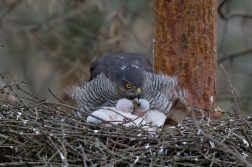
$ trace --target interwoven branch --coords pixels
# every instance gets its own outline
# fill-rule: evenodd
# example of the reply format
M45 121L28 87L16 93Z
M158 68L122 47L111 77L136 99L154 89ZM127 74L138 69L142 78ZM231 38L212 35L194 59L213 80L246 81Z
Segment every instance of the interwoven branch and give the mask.
M125 127L121 125L108 127L99 126L86 123L85 118L89 113L85 113L80 111L76 108L63 103L53 103L37 97L26 92L28 102L22 103L15 103L4 101L0 101L0 129L0 147L1 161L0 166L23 166L32 165L51 166L56 165L97 166L165 166L171 165L176 166L248 166L252 164L251 147L252 130L247 124L252 124L252 118L243 117L243 121L234 115L225 116L220 119L210 121L203 119L201 122L188 118L172 132L174 134L162 133L155 135L150 135L140 127ZM6 88L10 87L17 92L13 95L17 97L20 91L25 93L19 85L20 83L14 84L7 84Z

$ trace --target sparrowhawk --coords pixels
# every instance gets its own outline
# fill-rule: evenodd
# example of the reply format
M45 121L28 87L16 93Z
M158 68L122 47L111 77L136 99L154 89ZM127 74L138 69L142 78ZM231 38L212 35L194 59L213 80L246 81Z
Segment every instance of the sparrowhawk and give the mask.
M75 100L78 104L81 109L92 112L104 106L115 106L117 101L120 99L125 98L129 99L140 98L146 99L150 104L150 109L157 110L161 112L166 113L170 110L172 103L172 98L177 97L187 98L187 93L182 89L178 89L176 77L172 77L164 74L155 74L152 66L149 60L143 56L139 54L127 53L118 53L120 54L115 54L104 56L98 59L91 64L90 69L90 77L89 82L84 83L83 85L74 87L69 94L71 98Z

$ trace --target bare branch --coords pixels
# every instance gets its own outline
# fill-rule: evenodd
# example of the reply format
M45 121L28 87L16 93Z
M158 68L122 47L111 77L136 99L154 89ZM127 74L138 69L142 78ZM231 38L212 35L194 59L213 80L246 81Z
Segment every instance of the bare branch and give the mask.
M222 12L222 9L226 2L230 1L228 0L223 0L220 4L217 11L218 11L219 14L222 19L227 20L225 16Z
M252 19L252 15L245 13L241 11L235 11L230 13L226 15L222 12L222 9L225 4L229 1L231 0L223 0L220 4L218 8L218 12L220 16L223 20L228 20L232 18L239 17L247 18Z
M238 101L236 97L236 95L233 89L231 82L225 69L221 63L221 66L224 72L225 73L228 80L232 95L236 105L238 111L237 114L238 117L241 118L241 111L239 106Z
M18 7L18 5L23 1L21 0L16 0L9 6L10 7L6 9L8 10L6 10L0 14L0 21L4 19L3 18L17 7Z
M50 18L47 20L43 22L36 25L24 27L25 28L19 28L8 30L4 30L0 31L0 35L12 35L21 34L29 32L35 32L39 30L44 30L54 26L57 26L61 24L65 21L76 16L76 15L80 13L85 5L85 3L79 7L75 10L73 10L70 12L65 16L59 16L54 18Z
M227 60L230 60L237 57L244 56L244 55L252 53L252 49L248 49L248 50L237 53L232 54L224 56L225 57L220 58L217 62L218 64L222 63Z

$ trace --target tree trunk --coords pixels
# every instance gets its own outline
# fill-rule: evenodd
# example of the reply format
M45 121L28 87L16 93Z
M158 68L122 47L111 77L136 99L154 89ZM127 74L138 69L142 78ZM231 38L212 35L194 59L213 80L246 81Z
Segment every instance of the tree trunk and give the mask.
M216 13L217 9L216 0L153 0L155 25L154 36L154 55L155 69L156 73L163 72L169 75L174 75L178 76L179 84L180 85L188 89L189 94L188 102L190 106L203 109L209 109L213 110L216 106L216 61L217 57L216 48L216 40L217 36L216 29Z

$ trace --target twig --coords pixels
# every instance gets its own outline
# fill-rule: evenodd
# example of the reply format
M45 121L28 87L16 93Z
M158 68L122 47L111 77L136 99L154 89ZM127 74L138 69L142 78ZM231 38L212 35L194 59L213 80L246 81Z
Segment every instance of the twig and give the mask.
M55 95L51 90L52 89L48 88L49 91L56 99L65 104L68 104L62 100Z
M58 154L59 154L59 155L62 159L62 155L61 150L62 150L64 146L62 146L59 150L56 145L52 140L51 137L48 136L48 138L54 147L55 147L56 151L53 155L49 158L44 166L45 167L49 166L48 165L54 157ZM62 162L63 162L63 161L61 158Z
M252 53L252 49L248 49L248 50L237 53L232 54L224 56L225 57L220 58L217 62L219 64L227 60L242 56Z
M221 65L221 66L226 75L230 86L231 92L233 96L236 106L238 110L238 112L233 108L235 113L238 117L238 118L244 122L248 128L252 129L252 127L243 117L242 119L240 107L239 106L238 101L236 97L236 95L234 91L230 80L225 69L224 68L222 64Z
M221 66L224 72L225 73L228 80L231 91L232 94L237 108L238 110L237 115L239 116L237 117L241 119L241 111L237 100L236 95L233 89L231 82L227 73L225 69L221 63L220 67Z
M47 29L53 26L58 25L66 20L74 17L81 12L86 5L85 2L84 4L80 6L76 9L68 13L67 15L63 16L59 16L54 18L50 18L44 22L42 22L36 25L24 27L25 28L20 28L9 30L4 30L0 31L0 35L11 35L22 34L28 32L35 32L35 31Z
M41 102L45 101L45 99L39 98L40 97L34 95L31 93L30 93L23 89L17 84L18 85L15 85L19 90L31 96L32 97L37 99L41 101ZM26 83L26 81L23 82Z
M63 156L60 154L62 161L62 163L65 164L63 165L67 167L68 165L67 153L65 145L65 132L63 124L61 124L62 137L61 141L62 147Z
M221 142L222 143L229 137L232 131L230 128L229 131L228 136L227 134Z
M8 85L4 85L0 90L2 90L6 88L10 87L14 85L16 86L21 83L28 83L25 81L18 81L20 82L11 83L13 84L8 84L8 82L5 83ZM2 77L5 77L1 74L0 74L3 79L5 79ZM5 80L7 81L6 78Z
M11 163L7 162L9 163L0 163L0 166L7 167L22 166L20 167L29 165L34 166L46 164L43 162L15 162ZM51 163L54 165L60 165L60 163Z
M234 148L232 149L235 151L233 151L225 144L214 138L213 136L206 133L200 128L196 120L195 115L193 112L192 116L193 114L193 120L195 125L197 129L201 131L200 134L201 132L203 136L209 139L214 142L219 146L223 148L223 151L232 155L242 162L243 163L247 165L248 166L252 166L247 160L243 158L241 154Z
M21 146L25 146L25 144L21 142L11 138L5 135L0 134L0 138L10 141Z
M2 73L1 75L0 73L1 78L5 81L7 85L11 85L9 87L11 90L19 100L26 108L27 106L26 105L21 99L16 92L12 87L12 84L9 84L7 80ZM20 84L21 82L25 83L25 81L21 81Z
M228 20L232 18L237 17L250 18L251 20L252 16L252 15L242 12L238 11L234 12L232 12L226 16L223 14L222 10L223 6L230 0L223 0L220 4L218 8L218 12L220 16L223 20Z
M247 134L242 127L241 129L240 127L241 131L245 137L249 145L250 149L252 149L252 147L250 139Z
M85 152L80 142L79 144L79 148L80 148L83 155L83 166L86 167L87 167L87 162L86 164L87 158Z
M15 0L17 1L14 1L14 3L12 3L8 9L1 13L0 18L0 22L4 17L5 16L12 11L14 10L12 9L14 9L23 1L19 0Z
M227 19L223 13L222 14L222 9L224 5L227 1L230 1L228 0L223 0L220 4L217 11L218 11L219 14L222 19L227 20Z

